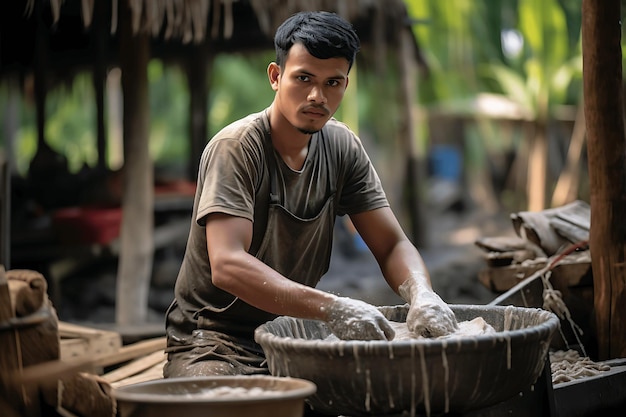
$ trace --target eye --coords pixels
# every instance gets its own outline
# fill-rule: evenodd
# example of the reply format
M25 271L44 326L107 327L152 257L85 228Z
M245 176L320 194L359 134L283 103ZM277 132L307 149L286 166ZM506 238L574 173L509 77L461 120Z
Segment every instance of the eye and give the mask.
M328 85L332 87L335 87L340 85L340 82L337 80L333 79L328 81Z
M306 75L298 75L296 78L300 81L304 82L308 82L310 79L310 77Z

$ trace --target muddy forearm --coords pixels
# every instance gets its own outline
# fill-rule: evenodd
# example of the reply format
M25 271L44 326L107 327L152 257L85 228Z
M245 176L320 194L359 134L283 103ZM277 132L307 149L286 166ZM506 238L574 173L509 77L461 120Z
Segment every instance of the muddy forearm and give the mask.
M247 303L262 310L279 315L286 315L308 319L326 320L328 313L328 307L337 297L333 295L290 280L254 257L246 254L240 257L231 259L223 264L213 265L213 281L216 286L236 296Z

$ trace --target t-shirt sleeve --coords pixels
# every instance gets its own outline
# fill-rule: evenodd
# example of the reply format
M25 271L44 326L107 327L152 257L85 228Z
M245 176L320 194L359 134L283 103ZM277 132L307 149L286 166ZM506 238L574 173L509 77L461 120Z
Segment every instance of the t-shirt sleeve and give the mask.
M345 164L344 181L339 203L339 214L353 214L389 206L388 202L379 177L359 138L353 134L351 139L347 144L347 149L343 154L347 161Z
M199 225L204 225L206 216L211 213L218 212L245 218L253 221L254 213L254 192L258 177L253 161L254 153L247 149L240 140L224 138L210 141L201 158L198 183L200 190L196 219Z

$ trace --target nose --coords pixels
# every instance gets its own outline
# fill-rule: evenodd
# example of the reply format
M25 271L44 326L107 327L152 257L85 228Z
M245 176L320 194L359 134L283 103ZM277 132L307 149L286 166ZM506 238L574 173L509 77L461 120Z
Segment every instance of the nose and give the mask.
M322 88L317 86L313 86L311 89L307 98L310 102L325 104L327 100L323 92Z

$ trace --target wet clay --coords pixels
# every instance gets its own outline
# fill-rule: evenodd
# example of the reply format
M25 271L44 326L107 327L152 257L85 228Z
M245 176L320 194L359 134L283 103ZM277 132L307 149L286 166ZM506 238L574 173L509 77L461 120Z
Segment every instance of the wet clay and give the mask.
M475 336L479 335L496 333L495 329L481 317L477 317L471 320L458 322L458 329L454 332L447 335L437 337L431 339L437 339L458 338ZM399 341L417 339L428 339L425 337L414 333L409 330L406 322L399 322L389 321L395 333L395 335L392 341ZM337 341L341 340L336 336L331 334L323 340L330 341Z
M459 327L455 332L447 335L437 337L437 339L474 336L494 333L497 331L481 317L477 317L468 321L463 321L458 323ZM425 337L416 334L410 331L409 330L405 322L392 322L391 323L395 331L394 341L417 339L424 339Z
M206 399L216 398L223 399L234 399L254 397L264 397L274 395L278 396L284 393L283 391L273 390L269 390L259 387L253 387L249 388L236 386L232 387L228 386L222 386L218 387L200 390L196 392L184 394L174 394L180 397L188 399L197 399L201 398Z

